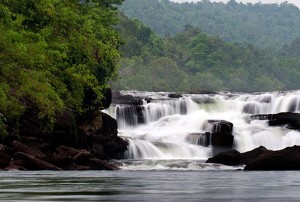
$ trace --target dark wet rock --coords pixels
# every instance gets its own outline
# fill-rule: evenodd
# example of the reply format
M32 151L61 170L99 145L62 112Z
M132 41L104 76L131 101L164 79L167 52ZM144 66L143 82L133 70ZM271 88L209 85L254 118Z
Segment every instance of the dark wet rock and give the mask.
M167 97L174 99L178 98L182 98L183 96L181 94L175 93L171 93L167 95L169 96Z
M217 92L211 90L207 90L201 89L203 90L198 89L200 90L195 90L188 92L191 94L217 94Z
M100 112L96 112L87 117L85 122L80 126L80 134L82 137L81 142L82 140L82 145L86 144L86 147L90 147L93 152L93 145L96 144L102 146L105 159L113 158L117 158L120 154L126 151L129 143L118 136L118 128L116 120L104 113ZM99 155L101 152L99 146L98 148Z
M2 169L8 166L11 160L11 156L8 155L2 152L0 152L0 168Z
M28 146L18 141L14 141L11 146L14 151L18 152L22 152L33 156L40 159L46 159L46 155L39 150Z
M13 149L5 145L0 144L0 152L3 154L11 156L13 153Z
M100 102L101 102L102 105L101 108L105 109L109 108L112 102L112 90L109 88L107 88L103 90L103 97Z
M263 154L269 151L269 150L262 146L259 147L254 149L250 151L243 153L241 153L240 158L240 164L246 164L254 160Z
M100 159L104 158L104 151L103 146L99 145L101 144L94 143L92 146L91 151L94 157L95 155L95 157Z
M81 151L70 147L63 146L59 146L54 152L50 158L53 163L60 166L60 167L64 167L72 162L73 162L75 156L79 154L80 152Z
M24 160L14 160L10 162L9 165L3 170L15 170L22 171L26 171L27 169L22 166L27 164L26 163Z
M256 159L263 154L269 151L265 147L261 146L259 147L254 149L250 151L243 153L241 153L235 150L231 150L219 153L216 155L210 158L205 162L207 163L219 163L221 164L234 166L237 165L243 165L248 163Z
M264 153L254 160L247 163L245 168L243 169L246 170L300 170L300 146L294 146L292 147L288 147L282 150L276 151L268 151Z
M251 116L251 119L254 120L268 120L269 125L272 126L284 126L290 129L295 129L300 130L300 113L282 112L284 113L272 114L265 114L255 115Z
M216 133L232 133L233 128L233 124L230 122L223 120L207 120L207 123L206 124L210 125L211 131L207 131L209 132Z
M224 120L207 120L207 122L205 124L203 129L205 130L209 130L211 132L207 132L204 134L206 137L206 142L208 142L208 146L209 145L220 147L223 147L232 148L233 144L234 136L232 135L233 125L232 123Z
M96 158L92 158L92 160L91 158L87 164L91 170L118 170L118 167L112 164L110 164L107 162Z
M85 163L88 159L92 158L92 154L89 152L85 150L80 150L80 151L77 155L73 157L73 161L78 164L80 164L80 165Z
M226 165L239 165L240 163L240 152L239 152L235 150L229 150L231 151L222 152L207 160L206 163L218 163Z
M112 94L112 103L115 104L133 105L141 105L143 102L143 98L138 98L131 95L124 95L120 93L122 92L114 90Z
M52 164L49 163L40 159L35 157L35 156L21 152L16 152L13 158L17 160L22 160L26 163L25 164L23 167L29 170L61 170L61 169Z

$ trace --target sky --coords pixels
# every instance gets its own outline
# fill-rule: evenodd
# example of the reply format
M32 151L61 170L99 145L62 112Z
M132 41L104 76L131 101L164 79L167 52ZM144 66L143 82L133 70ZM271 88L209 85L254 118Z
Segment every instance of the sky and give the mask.
M279 3L279 4L285 1L287 1L287 2L295 5L299 7L300 9L300 0L236 0L236 2L241 2L245 3L248 2L252 3L256 3L260 1L262 3ZM191 1L195 2L200 1L202 0L172 0L170 1L179 2L193 2ZM225 3L229 1L227 0L210 0L213 1L219 2L223 2Z

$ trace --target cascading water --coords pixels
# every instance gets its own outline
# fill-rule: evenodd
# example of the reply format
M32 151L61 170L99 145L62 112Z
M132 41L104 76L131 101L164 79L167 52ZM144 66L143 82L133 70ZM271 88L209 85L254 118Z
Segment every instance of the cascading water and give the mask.
M106 112L117 119L119 127L119 136L128 139L129 143L128 152L124 155L126 159L135 159L177 160L179 159L188 161L193 160L205 160L212 156L213 146L207 146L207 140L200 135L213 130L211 125L207 124L207 120L224 120L233 123L234 148L241 152L248 151L262 145L269 149L275 150L282 149L288 146L300 145L300 132L282 127L269 127L267 121L249 119L252 114L272 114L282 112L300 112L300 91L263 93L261 94L238 94L224 93L208 95L185 94L181 97L172 99L168 97L168 93L160 93L129 91L122 91L121 94L128 95L141 99L146 98L151 99L150 103L144 100L141 105L112 105Z

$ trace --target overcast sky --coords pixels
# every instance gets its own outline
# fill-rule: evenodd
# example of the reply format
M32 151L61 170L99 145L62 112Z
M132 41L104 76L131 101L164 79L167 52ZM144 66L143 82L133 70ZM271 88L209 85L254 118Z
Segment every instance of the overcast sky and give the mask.
M262 3L279 3L279 4L285 1L286 1L295 5L299 7L300 9L300 0L235 0L238 2L242 2L244 3L248 2L252 3L256 3L260 1ZM172 0L170 1L179 2L193 2L191 1L195 2L200 1L202 0ZM225 3L229 0L212 0L210 1L225 2Z

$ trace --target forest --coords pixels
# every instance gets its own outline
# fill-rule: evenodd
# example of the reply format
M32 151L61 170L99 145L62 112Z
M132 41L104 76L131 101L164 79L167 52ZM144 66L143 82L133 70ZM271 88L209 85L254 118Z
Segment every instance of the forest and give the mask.
M222 39L218 36L209 35L197 27L190 25L186 25L183 31L178 33L173 36L163 37L156 34L149 28L136 19L131 19L121 14L120 22L117 28L126 44L121 47L122 57L119 68L119 79L112 82L112 86L117 89L134 89L139 90L162 91L188 92L197 93L204 90L209 91L229 91L250 92L261 91L290 90L299 88L300 84L299 78L300 74L300 38L296 38L289 44L283 46L274 53L255 45L229 42Z
M203 0L196 3L175 3L169 0L125 0L120 9L127 17L138 19L146 25L150 27L154 32L160 36L174 36L178 33L184 30L185 25L192 25L199 28L204 32L210 35L218 36L225 41L257 45L264 48L274 49L290 43L300 35L300 15L299 8L286 2L279 4L267 4L257 3L253 4L249 3L245 4L232 0L227 3L217 2L212 2L208 0Z

